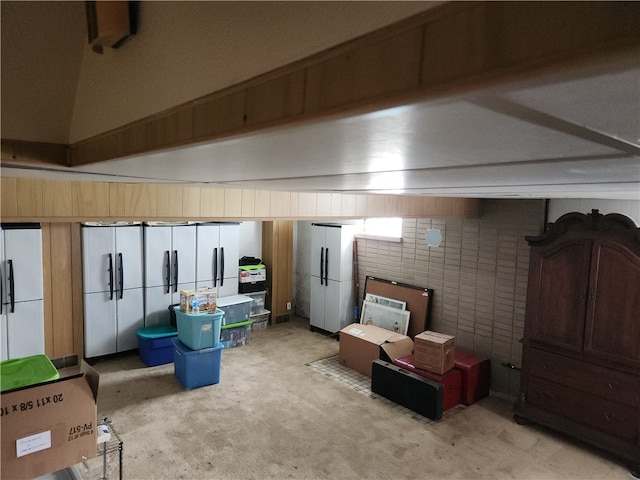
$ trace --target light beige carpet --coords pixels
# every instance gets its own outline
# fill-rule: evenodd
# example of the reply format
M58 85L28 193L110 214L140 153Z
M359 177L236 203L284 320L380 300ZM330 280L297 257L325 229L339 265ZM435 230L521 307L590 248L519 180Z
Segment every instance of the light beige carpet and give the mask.
M626 479L630 477L624 466L597 451L542 429L517 425L512 419L510 402L492 396L469 407L460 407L437 422L425 421L391 403L362 392L317 368L319 360L336 356L339 344L335 339L310 331L307 320L295 319L252 334L249 345L222 351L221 381L217 385L185 390L175 377L172 364L146 368L134 353L99 362L95 366L101 375L98 404L99 416L111 419L123 442L124 479L484 479ZM83 478L101 478L103 458L97 458L77 467ZM117 478L117 454L107 456L107 478Z

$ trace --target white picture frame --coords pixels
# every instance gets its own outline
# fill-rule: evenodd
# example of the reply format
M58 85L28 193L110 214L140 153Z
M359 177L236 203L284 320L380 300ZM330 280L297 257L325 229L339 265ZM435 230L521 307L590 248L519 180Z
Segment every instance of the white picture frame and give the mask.
M410 311L392 307L378 303L368 301L364 300L360 320L360 324L365 324L372 325L405 335L407 334L410 315Z
M369 293L366 293L364 300L370 302L375 303L386 306L403 310L406 310L406 302L399 300L381 296Z

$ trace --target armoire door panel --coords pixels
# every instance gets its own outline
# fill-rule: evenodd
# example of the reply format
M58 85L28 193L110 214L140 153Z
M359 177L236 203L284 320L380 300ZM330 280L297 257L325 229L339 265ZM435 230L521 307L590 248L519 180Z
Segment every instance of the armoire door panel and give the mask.
M586 318L585 353L602 358L640 368L640 292L637 287L640 283L640 259L623 246L614 243L602 244L597 242L594 246L594 258L598 259L593 264L591 273L590 300ZM620 321L634 318L638 321ZM619 272L626 272L622 276Z
M527 304L527 322L530 340L555 345L575 351L581 351L583 346L584 318L587 302L589 259L591 252L591 241L566 244L541 253L532 258L532 273L529 286L530 298ZM562 298L562 303L557 299Z

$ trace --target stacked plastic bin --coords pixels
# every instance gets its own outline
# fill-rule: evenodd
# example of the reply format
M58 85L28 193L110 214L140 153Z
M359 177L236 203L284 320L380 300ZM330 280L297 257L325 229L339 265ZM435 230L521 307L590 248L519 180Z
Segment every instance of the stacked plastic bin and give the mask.
M224 347L220 341L220 335L224 311L218 309L214 312L192 313L184 313L177 305L174 309L176 316L178 338L173 338L174 348L174 373L185 389L190 389L220 383L221 352Z
M172 339L178 335L175 326L169 325L155 325L137 329L136 332L138 338L139 352L140 359L147 366L157 366L173 362L173 344Z
M220 340L225 348L229 348L247 345L250 339L252 328L252 321L250 317L253 300L251 297L244 295L231 295L233 296L223 297L218 299L218 308L224 311Z

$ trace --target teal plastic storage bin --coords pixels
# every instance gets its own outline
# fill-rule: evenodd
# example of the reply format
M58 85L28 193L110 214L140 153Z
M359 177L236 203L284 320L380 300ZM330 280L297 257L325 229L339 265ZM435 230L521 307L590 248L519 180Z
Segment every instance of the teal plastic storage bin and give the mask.
M220 343L220 333L223 317L225 313L219 309L212 313L201 313L195 314L182 312L179 307L173 307L176 315L178 337L180 341L192 350L198 350L215 347Z
M222 345L211 348L199 350L192 350L187 347L178 339L174 337L172 341L174 344L174 372L176 377L186 390L204 386L216 384L220 382L221 359Z
M7 360L0 363L0 391L4 392L54 380L59 379L59 373L51 361L46 355L42 354Z
M252 329L252 320L228 325L223 325L221 328L220 340L224 348L231 348L246 345L249 343Z
M168 325L157 325L137 329L136 332L138 338L139 354L141 361L148 366L155 366L173 362L173 347L172 338L178 335L176 327Z

